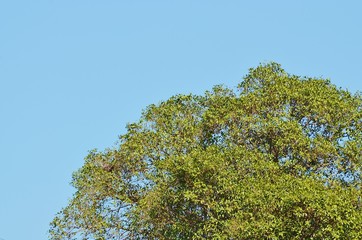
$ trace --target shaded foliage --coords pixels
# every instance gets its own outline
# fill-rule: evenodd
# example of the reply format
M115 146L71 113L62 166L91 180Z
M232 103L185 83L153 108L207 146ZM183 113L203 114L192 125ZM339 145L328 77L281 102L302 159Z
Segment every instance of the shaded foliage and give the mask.
M202 96L188 95L177 95L157 105L151 105L144 111L140 120L127 126L127 133L121 136L117 147L100 152L92 150L85 159L84 166L74 173L72 183L77 190L68 206L59 212L51 224L50 239L265 239L362 239L361 167L362 155L362 96L338 88L325 79L302 77L288 74L277 63L270 63L250 69L249 73L235 90L218 85Z

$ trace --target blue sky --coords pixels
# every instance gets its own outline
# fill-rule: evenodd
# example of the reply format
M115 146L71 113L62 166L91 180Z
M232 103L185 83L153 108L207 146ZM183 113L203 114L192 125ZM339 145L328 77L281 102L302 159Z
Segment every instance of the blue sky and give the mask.
M157 103L177 93L191 93L201 94L217 83L235 87L250 67L256 67L260 62L277 61L289 72L294 74L330 78L334 84L352 91L362 90L362 1L266 1L242 1L184 0L180 1L120 0L43 0L25 1L0 1L0 170L0 238L7 240L47 240L48 225L57 211L66 205L74 190L69 184L72 172L81 167L88 150L95 148L102 149L113 146L120 134L124 133L126 123L136 121L145 107L152 103Z

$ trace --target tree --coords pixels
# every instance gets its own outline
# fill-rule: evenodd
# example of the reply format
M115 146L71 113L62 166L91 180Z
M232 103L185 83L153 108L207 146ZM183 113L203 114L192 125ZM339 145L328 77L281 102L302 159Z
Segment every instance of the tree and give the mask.
M50 235L52 239L260 239L362 239L361 167L362 159L362 98L358 93L354 94L336 87L327 80L289 75L275 62L252 68L236 90L217 85L203 96L187 95L177 95L157 105L148 106L139 121L128 125L126 134L119 137L119 146L100 152L92 150L85 159L84 166L73 174L72 184L77 190L68 206L58 213L51 224Z

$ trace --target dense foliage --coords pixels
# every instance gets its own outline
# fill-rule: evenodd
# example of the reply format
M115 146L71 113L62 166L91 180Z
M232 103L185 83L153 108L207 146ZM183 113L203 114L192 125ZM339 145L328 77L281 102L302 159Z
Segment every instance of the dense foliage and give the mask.
M127 125L127 134L121 136L117 147L100 152L92 150L85 159L84 166L74 173L72 183L77 190L68 206L59 212L51 224L50 239L362 239L361 165L362 161L362 96L338 88L327 80L289 75L276 62L252 68L236 90L218 86L201 96L189 95L177 95L157 105L151 105L144 112L139 122Z

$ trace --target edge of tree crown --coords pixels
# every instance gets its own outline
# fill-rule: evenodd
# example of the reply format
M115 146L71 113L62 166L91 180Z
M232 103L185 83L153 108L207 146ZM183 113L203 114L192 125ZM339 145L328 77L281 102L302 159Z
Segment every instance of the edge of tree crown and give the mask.
M177 95L156 105L150 105L144 111L139 121L128 125L126 134L120 136L118 146L102 151L90 151L82 167L73 174L72 184L77 190L68 205L59 212L51 223L50 239L203 239L207 238L224 239L362 239L361 181L362 143L362 99L359 93L353 94L334 85L328 80L287 74L279 64L273 62L252 68L235 90L219 85L202 95Z

